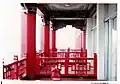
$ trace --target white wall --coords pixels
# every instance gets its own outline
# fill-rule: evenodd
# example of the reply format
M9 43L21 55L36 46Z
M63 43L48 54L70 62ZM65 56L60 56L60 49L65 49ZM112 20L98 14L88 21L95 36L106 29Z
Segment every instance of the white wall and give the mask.
M88 57L92 57L93 55L92 51L93 53L92 48L92 30L91 32L92 26L92 18L88 18L87 20L87 24L86 37L86 46L87 50L88 54L87 52L88 56Z
M40 41L41 47L42 52L44 52L44 27L45 26L41 25L40 31L41 43Z
M41 32L43 23L42 22L41 16L37 14L36 15L36 51L42 50L41 49L41 45L42 37Z
M104 80L105 78L104 78L104 5L99 5L99 11L98 11L99 14L98 14L99 16L98 16L98 22L99 22L97 29L98 29L99 32L98 32L99 33L99 39L98 40L99 41L99 47L98 48L99 48L97 54L98 54L98 79L100 79L100 80ZM97 38L98 38L98 37Z
M88 51L88 55L92 55L93 52L97 52L98 58L98 80L106 80L108 78L110 80L115 80L116 78L116 50L115 45L116 47L115 42L116 40L115 39L117 38L114 30L114 35L113 33L112 26L112 22L109 22L109 30L110 31L106 30L105 28L105 24L104 23L105 19L107 19L112 16L113 16L116 10L116 6L112 4L108 6L108 10L105 6L106 5L100 4L97 9L98 9L97 16L97 24L96 28L94 28L93 27L95 26L93 23L93 19L95 18L88 18L87 21L87 33L86 35L87 39L86 44ZM105 32L107 32L106 35L109 31L109 46L109 49L107 49L107 39L108 37L104 38L106 37ZM95 34L98 37L96 38L95 39ZM93 43L96 41L97 42L97 46L96 43ZM109 51L109 54L105 54L108 52ZM92 28L94 29L91 31ZM98 30L95 30L96 29Z
M116 17L116 5L114 4L110 4L112 5L108 5L108 18L110 23L109 24L109 29L110 33L109 37L110 41L111 41L109 46L111 49L109 51L109 59L110 57L109 61L110 65L109 66L109 80L116 80L117 73L116 75L117 72L116 71L117 67L116 69L117 63L116 65L117 61L117 57L116 59L117 55L116 57L117 49L116 50L117 46L116 44L118 43L116 43L117 39L117 35L116 37L117 31L114 31L113 27L114 29L113 23L113 19L115 15Z
M116 80L117 73L116 75L117 71L116 73L116 62L117 58L116 58L117 56L116 55L117 51L116 53L117 49L115 48L117 48L116 44L117 40L116 40L117 38L116 33L117 35L117 31L114 31L113 28L113 17L116 16L116 5L114 4L108 4L110 5L106 5L104 8L104 15L103 19L106 21L104 25L105 28L100 31L104 31L105 32L105 36L102 36L101 39L101 41L104 37L104 41L105 40L103 44L104 48L104 53L105 59L104 57L105 67L105 71L104 69L105 75L104 73L105 79L110 80ZM108 26L108 30L107 28ZM101 50L103 50L102 48ZM103 5L102 6L103 8Z
M76 29L75 36L75 47L76 49L80 49L81 47L81 30L80 29Z

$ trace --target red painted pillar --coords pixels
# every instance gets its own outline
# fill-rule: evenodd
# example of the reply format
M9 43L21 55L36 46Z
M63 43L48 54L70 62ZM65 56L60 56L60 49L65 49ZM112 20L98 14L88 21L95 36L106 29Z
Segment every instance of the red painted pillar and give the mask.
M52 32L52 50L55 51L56 49L56 30L53 29Z
M54 58L57 54L56 53L56 30L53 29L52 32L52 55Z
M81 53L83 53L86 51L86 31L81 31L80 36L80 41L81 39L80 43L81 47L80 46L81 50ZM83 54L80 55L83 56ZM84 52L82 52L82 51L83 51Z
M81 31L80 35L80 39L81 41L80 42L81 46L80 49L81 47L84 51L86 48L86 31Z
M35 71L36 67L36 12L33 13L33 10L32 12L28 11L27 15L26 13L27 17L27 75L30 79L34 79L36 74L36 69Z
M49 47L50 39L50 35L49 37L50 33L49 20L45 19L45 23L44 32L44 52L46 57L48 57L49 56L50 46Z
M83 31L82 35L83 33L83 48L85 51L86 47L86 31Z

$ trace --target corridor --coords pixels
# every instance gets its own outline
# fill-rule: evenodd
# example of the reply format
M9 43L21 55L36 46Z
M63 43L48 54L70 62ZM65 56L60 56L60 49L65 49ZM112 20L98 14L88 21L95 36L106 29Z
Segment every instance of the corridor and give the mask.
M21 51L20 56L16 55L14 57L14 62L5 65L3 61L3 79L9 79L32 80L69 80L94 81L113 80L117 80L117 24L117 4L109 4L75 3L48 3L44 4L38 3L21 3L22 10L22 14L21 41Z

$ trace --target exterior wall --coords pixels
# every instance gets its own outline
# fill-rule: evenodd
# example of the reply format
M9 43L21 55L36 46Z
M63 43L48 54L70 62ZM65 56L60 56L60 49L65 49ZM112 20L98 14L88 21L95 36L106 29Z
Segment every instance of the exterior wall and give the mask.
M86 44L84 47L84 32L80 30L76 29L76 33L74 34L76 34L75 39L75 48L80 49L86 47ZM81 41L81 39L82 39L82 40Z
M26 23L27 25L26 21L27 17L25 16L27 15L22 12L21 19L22 20L21 23L22 21L21 26L22 24L21 33L21 58L24 57L24 54L27 53L27 28Z
M87 23L86 36L86 45L88 52L88 57L93 57L93 53L97 52L96 51L96 39L97 41L96 32L96 13L91 17L93 18L89 18L87 19Z
M95 19L94 16L92 18L88 18L87 20L86 41L86 45L88 52L88 57L92 56L93 52L97 52L98 58L98 80L116 80L116 49L117 51L115 43L116 44L117 44L116 41L116 31L117 30L113 29L113 21L112 19L116 12L115 13L116 9L116 5L112 4L111 4L106 7L106 5L102 4L100 4L97 9L98 9L97 14L97 18L96 23L97 21L97 27L96 24L94 24ZM111 18L107 24L105 22L106 18L108 20L110 18ZM116 21L115 23L116 18L114 21L114 27L116 23ZM114 28L116 28L115 26Z
M43 53L44 49L44 27L45 26L41 25L41 35L40 33L41 39L40 43L41 45L41 49Z
M86 46L88 57L92 57L93 53L91 52L93 52L92 45L93 47L92 40L92 18L88 18L87 20L87 24L86 37Z
M98 38L98 44L97 45L98 45L98 51L97 54L98 54L98 80L104 80L105 78L104 78L104 71L105 69L104 69L105 67L104 67L104 62L106 62L104 61L104 38L105 36L104 36L104 13L106 12L104 11L104 5L100 5L98 6L99 8L98 8L98 26L97 26L97 29L98 29L98 36L97 37ZM99 36L99 37L98 37Z
M40 45L41 39L41 31L42 23L41 16L37 14L36 15L36 50L38 53L40 49L41 51L41 43Z
M110 4L112 5L107 5L106 9L107 11L106 16L108 16L104 19L109 22L108 25L109 30L107 31L109 31L108 35L110 36L108 36L109 40L108 38L109 44L108 46L109 48L108 52L107 50L108 54L107 53L108 57L106 60L109 59L108 62L108 71L107 76L108 74L108 80L116 80L117 76L117 70L116 72L117 66L116 62L117 64L117 60L116 56L117 58L116 52L117 54L117 44L116 46L117 42L117 35L116 37L117 33L117 28L116 24L117 26L116 19L116 15L117 17L116 10L117 12L116 7L116 5L114 4Z
M81 30L77 29L76 28L76 33L75 38L76 42L75 40L75 47L76 49L80 49L81 47L81 36L80 38L81 35L80 34Z
M36 49L38 52L41 51L43 52L44 48L44 23L42 21L41 16L43 15L35 15L37 16L36 21Z
M101 71L101 70L101 69L97 69L99 70L98 72L100 75L102 74L100 73L104 72L104 76L102 75L103 76L99 76L100 80L102 77L102 79L109 80L116 80L116 75L117 77L116 70L116 50L117 52L116 45L117 44L116 41L117 43L116 39L117 37L115 32L117 31L113 29L113 17L114 17L116 12L115 13L116 9L116 5L112 4L106 5L100 4L99 7L98 21L99 23L98 29L99 27L99 33L98 31L99 35L99 53L98 53L100 57L99 58L99 67L97 68L101 68L101 66L102 66L102 72L100 72L99 71ZM116 24L116 23L114 24L115 26ZM103 68L105 70L103 71ZM104 65L104 68L103 67Z

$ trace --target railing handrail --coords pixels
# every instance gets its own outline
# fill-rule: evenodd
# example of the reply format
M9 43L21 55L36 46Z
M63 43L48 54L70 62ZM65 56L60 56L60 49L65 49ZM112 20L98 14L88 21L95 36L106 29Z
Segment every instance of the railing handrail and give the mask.
M14 64L18 63L27 59L28 58L23 58L25 59L21 59L17 61L12 62L14 63L5 64L5 66L3 63L4 67L7 66L5 67L10 66Z
M88 60L86 59L90 60L94 60L94 58L90 58L82 57L68 57L68 59L72 59L70 60L75 59ZM66 57L40 57L38 58L47 59L66 59Z

